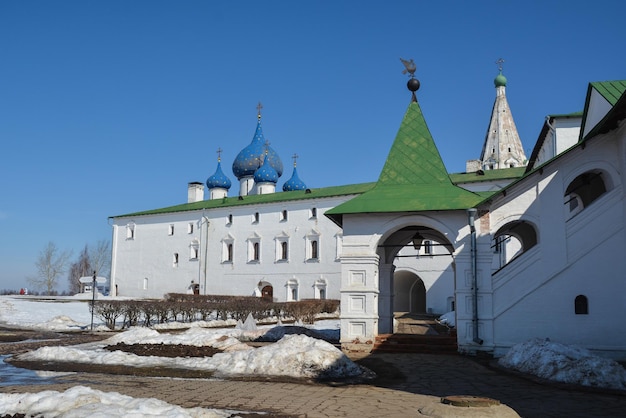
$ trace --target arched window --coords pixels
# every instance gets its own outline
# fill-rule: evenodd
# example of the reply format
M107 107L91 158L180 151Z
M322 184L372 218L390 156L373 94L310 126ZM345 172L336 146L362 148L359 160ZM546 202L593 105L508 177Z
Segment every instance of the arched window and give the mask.
M313 229L305 236L306 242L306 257L305 255L307 261L315 262L319 262L320 255L319 252L319 242L320 236L319 232Z
M287 301L296 301L299 299L298 290L298 280L294 278L295 279L289 279L286 284L287 294Z
M259 263L261 254L261 248L260 244L261 238L255 231L247 240L248 250L248 263Z
M126 225L126 239L129 240L134 240L135 236L135 224L132 222Z
M494 254L494 261L493 266L497 271L525 252L537 244L537 236L536 231L533 225L526 221L521 220L517 220L506 224L499 229L494 236L492 247Z
M322 278L319 278L314 284L314 288L315 298L318 299L326 299L327 289L327 283L326 279Z
M222 240L222 263L232 263L234 259L234 239L231 234L227 234Z
M568 205L570 212L573 216L588 206L607 191L606 185L602 175L600 172L589 171L582 174L575 178L569 185L566 190L563 204Z
M252 260L255 261L259 261L259 251L260 249L259 242L254 242L253 245L253 255Z
M311 248L311 259L317 259L318 257L318 242L317 240L313 240L310 242Z
M588 313L588 300L586 296L582 295L578 295L575 299L575 314L582 314L587 315Z
M286 241L282 241L284 242L281 242L281 260L287 260L288 258L288 244Z

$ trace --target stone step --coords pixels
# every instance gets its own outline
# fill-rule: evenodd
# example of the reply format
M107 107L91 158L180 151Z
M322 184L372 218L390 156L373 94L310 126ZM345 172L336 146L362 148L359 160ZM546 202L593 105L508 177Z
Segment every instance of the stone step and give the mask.
M439 335L393 334L383 334L377 336L372 351L375 352L402 352L419 353L442 354L452 354L457 353L458 349L457 345L456 336L451 334Z

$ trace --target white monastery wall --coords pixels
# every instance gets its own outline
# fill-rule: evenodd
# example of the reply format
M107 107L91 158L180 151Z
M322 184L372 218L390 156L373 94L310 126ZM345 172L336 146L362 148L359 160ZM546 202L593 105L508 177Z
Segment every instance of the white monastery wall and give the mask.
M339 251L341 240L341 229L323 215L325 211L354 196L251 205L115 219L113 244L112 289L122 296L141 298L160 298L167 293L187 293L192 282L200 285L200 294L254 295L260 282L273 285L275 299L280 301L310 298L339 298L340 266ZM317 258L311 251L311 241L318 241ZM287 259L282 259L282 242L287 242ZM134 233L132 238L127 237L127 225L133 225ZM227 243L232 244L232 260L228 260ZM259 246L258 260L254 260L254 242Z
M525 181L512 187L505 198L495 203L491 213L491 234L495 233L501 225L516 217L532 222L537 228L537 245L493 274L493 312L494 354L501 354L514 344L536 336L545 337L566 344L578 344L618 358L626 345L626 325L612 319L626 316L626 283L621 276L626 266L625 257L620 252L625 247L623 189L618 167L623 166L623 157L619 150L620 144L614 137L605 136L563 155L560 159ZM568 187L577 177L586 172L600 172L608 190L582 210L571 212L566 193ZM575 313L576 296L583 296L588 302L588 314Z

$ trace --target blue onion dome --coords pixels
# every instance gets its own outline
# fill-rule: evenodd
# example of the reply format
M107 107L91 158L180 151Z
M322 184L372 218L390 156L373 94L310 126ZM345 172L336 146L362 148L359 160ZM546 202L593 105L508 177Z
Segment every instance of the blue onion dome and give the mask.
M266 183L270 182L273 183L277 183L279 176L276 170L272 166L271 161L269 158L269 152L263 160L262 166L255 171L254 176L254 183Z
M221 168L221 162L218 158L218 163L216 171L213 175L208 178L206 184L209 189L218 188L230 189L231 185L231 181L223 172Z
M283 172L283 164L277 153L270 147L266 144L261 125L261 115L259 111L257 126L252 142L239 153L233 162L232 169L235 176L239 179L244 177L253 176L256 171L261 167L263 161L268 160L270 164L276 172L279 178ZM266 147L268 152L267 157L265 157Z
M307 188L305 184L299 177L297 172L295 159L297 158L297 155L294 155L294 167L292 175L290 179L283 184L283 191L287 191L306 190Z

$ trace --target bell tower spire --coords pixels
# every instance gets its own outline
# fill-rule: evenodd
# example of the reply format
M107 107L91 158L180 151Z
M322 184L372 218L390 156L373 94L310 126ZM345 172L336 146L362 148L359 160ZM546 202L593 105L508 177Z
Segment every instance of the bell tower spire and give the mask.
M498 67L499 73L494 79L494 83L496 90L496 96L491 115L490 123L486 133L484 143L479 161L468 161L467 167L467 171L488 170L527 166L527 160L511 111L506 96L506 91L507 79L502 73L504 60L501 58L495 62Z

